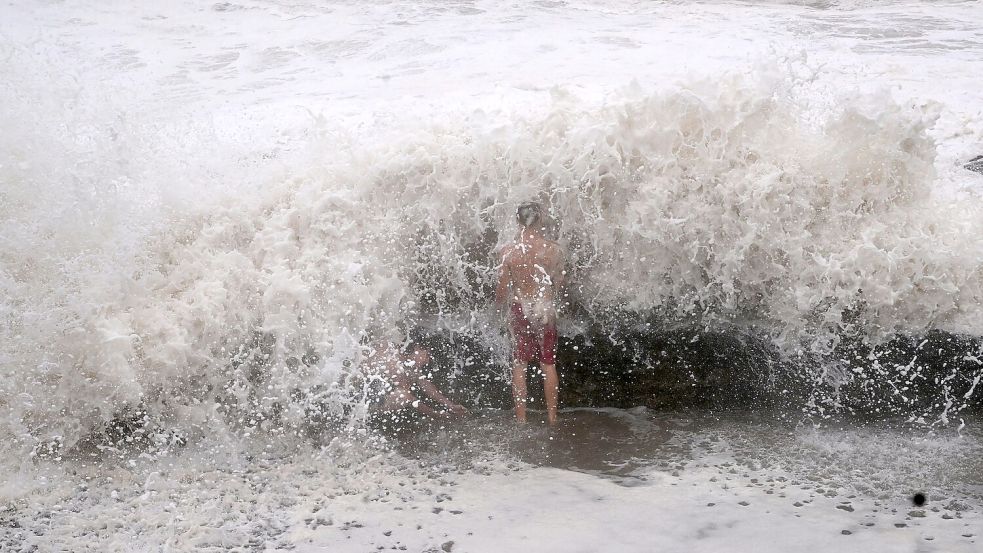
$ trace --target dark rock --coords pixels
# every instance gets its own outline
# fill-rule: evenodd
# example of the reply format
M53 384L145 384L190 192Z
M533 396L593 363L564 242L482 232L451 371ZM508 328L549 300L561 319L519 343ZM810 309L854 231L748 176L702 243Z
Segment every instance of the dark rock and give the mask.
M975 157L965 164L964 167L965 169L983 174L983 154Z

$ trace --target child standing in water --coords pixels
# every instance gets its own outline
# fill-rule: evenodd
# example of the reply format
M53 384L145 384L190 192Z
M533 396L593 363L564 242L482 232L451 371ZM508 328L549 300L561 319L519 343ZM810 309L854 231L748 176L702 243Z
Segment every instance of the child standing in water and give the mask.
M544 387L548 422L553 426L557 421L558 381L555 362L557 340L556 321L556 301L565 276L563 254L559 245L545 237L545 222L541 206L530 201L517 207L517 216L520 232L516 242L506 245L501 254L501 265L495 300L500 309L507 310L513 345L513 359L512 383L516 417L519 422L526 422L526 402L527 398L526 371L529 362L538 358L545 377Z

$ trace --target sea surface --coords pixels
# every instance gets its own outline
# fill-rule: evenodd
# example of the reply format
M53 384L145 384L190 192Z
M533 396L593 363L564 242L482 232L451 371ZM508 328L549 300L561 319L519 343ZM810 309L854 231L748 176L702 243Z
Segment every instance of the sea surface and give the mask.
M894 393L911 395L922 372L873 357L853 373L830 359L845 340L877 344L896 336L983 336L983 176L962 166L983 152L983 5L976 1L539 2L260 1L231 2L7 2L0 6L0 447L0 549L15 551L721 551L978 551L983 523L983 453L977 372L939 372L930 411L861 419L838 415L838 385L900 374ZM512 237L517 203L541 200L568 255L576 310L561 322L564 336L610 327L613 317L654 316L668 324L753 335L784 354L817 360L800 370L825 391L792 411L680 409L562 409L560 427L516 426L507 411L477 402L466 421L382 430L367 419L358 367L369 342L402 339L421 328L482 343L488 355L455 360L456 388L504 373L508 349L488 303L496 249ZM981 351L958 351L953 360L983 367Z

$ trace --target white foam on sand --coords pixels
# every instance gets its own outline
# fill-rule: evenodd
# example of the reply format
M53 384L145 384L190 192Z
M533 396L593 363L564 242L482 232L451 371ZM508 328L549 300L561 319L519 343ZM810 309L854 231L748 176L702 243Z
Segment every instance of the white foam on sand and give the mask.
M622 552L691 552L746 551L768 552L813 551L830 547L837 551L930 551L978 551L981 519L975 511L959 519L945 520L931 511L925 518L909 516L908 512L922 512L903 499L875 502L866 498L829 497L786 485L791 476L771 470L755 474L762 483L736 478L722 484L716 468L685 468L678 477L663 473L644 474L645 482L629 486L587 474L548 468L534 468L505 474L469 475L452 487L453 501L401 504L402 510L393 512L391 506L350 498L334 503L335 525L314 530L300 529L289 534L298 551L360 552L404 546L410 551L448 550L474 552L526 551L569 552L617 551ZM781 477L785 483L770 482Z
M126 551L169 550L223 551L240 549L351 552L383 550L484 552L537 550L548 551L814 551L832 546L838 551L957 552L978 550L983 510L980 494L978 442L956 434L930 436L885 428L795 430L749 416L695 417L609 409L564 411L566 426L551 435L537 425L518 431L508 417L491 413L460 433L432 428L416 438L430 446L427 453L400 455L358 437L335 439L318 450L286 452L262 448L223 457L195 448L154 461L111 456L95 465L48 465L45 485L10 502L0 514L5 530L3 544L14 549ZM927 505L914 507L910 497L919 490L927 495Z
M599 473L523 465L511 471L472 472L450 478L434 497L422 501L365 502L356 497L344 497L332 505L341 514L335 525L290 534L301 551L316 551L328 546L337 551L391 550L492 552L496 551L623 552L814 551L830 547L837 551L975 551L979 548L980 499L957 501L941 489L928 490L962 458L972 458L980 449L957 438L918 438L891 431L865 430L772 431L776 439L768 449L753 435L759 424L748 421L730 427L726 422L716 429L688 428L686 420L661 420L672 435L666 446L687 448L688 454L663 458L659 468L644 466L625 478L611 478ZM927 455L950 455L954 465L929 460L922 471L915 460ZM929 503L922 508L911 505L911 490L926 490ZM892 466L899 453L892 446L910 454L906 467ZM868 474L886 470L894 477L879 482ZM626 412L607 410L596 416L627 416ZM827 444L838 444L838 451L830 454ZM627 417L637 420L640 410Z

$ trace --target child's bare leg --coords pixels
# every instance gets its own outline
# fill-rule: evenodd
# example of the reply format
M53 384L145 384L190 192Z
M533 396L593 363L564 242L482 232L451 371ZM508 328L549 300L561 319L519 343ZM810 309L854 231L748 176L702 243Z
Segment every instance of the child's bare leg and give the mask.
M556 424L557 419L558 399L558 376L556 370L555 364L544 365L542 367L544 374L544 391L548 422L551 426Z
M516 360L513 367L512 380L512 389L515 406L515 413L517 421L521 423L526 423L526 406L527 394L526 375L527 363L522 361Z

